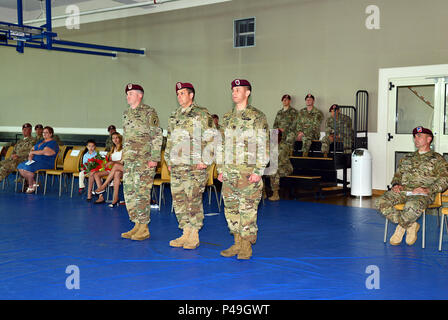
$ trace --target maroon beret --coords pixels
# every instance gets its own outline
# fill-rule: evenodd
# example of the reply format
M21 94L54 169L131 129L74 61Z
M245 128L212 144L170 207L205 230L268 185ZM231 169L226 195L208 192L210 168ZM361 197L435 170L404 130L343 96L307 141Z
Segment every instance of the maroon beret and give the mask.
M284 94L281 99L282 102L285 98L286 98L290 100L291 100L291 96L288 94Z
M126 85L125 92L126 93L131 90L139 90L143 92L144 92L143 88L140 85L136 84L132 84L130 83Z
M308 98L313 98L311 99L315 100L314 96L311 94L307 94L305 98L305 100Z
M237 86L245 86L249 87L249 90L253 90L251 89L251 85L249 81L242 79L236 79L232 81L231 86L232 89Z
M421 126L414 128L412 133L414 137L417 133L424 133L430 135L432 138L433 136L433 134L431 130L423 127Z
M187 83L177 82L176 85L176 89L175 87L176 93L179 89L180 90L184 88L187 88L193 90L194 93L195 90L192 84L191 83Z
M329 109L329 112L333 111L331 110L335 110L339 109L339 106L337 104L333 104Z

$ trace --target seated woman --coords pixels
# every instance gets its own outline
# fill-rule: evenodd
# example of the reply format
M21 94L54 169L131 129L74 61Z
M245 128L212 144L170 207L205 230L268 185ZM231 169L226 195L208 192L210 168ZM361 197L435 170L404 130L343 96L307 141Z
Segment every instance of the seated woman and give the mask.
M94 172L89 175L88 197L87 200L90 201L93 194L98 194L99 196L98 200L94 203L99 204L105 202L103 195L104 191L107 186L113 178L114 184L114 188L113 199L112 204L108 205L111 207L115 207L119 205L119 199L118 195L119 191L120 180L123 175L123 164L121 160L122 156L122 135L117 132L112 134L112 141L114 145L108 155L109 155L110 161L106 164L106 168L112 166L111 171L106 171ZM92 192L94 181L100 187L94 192ZM102 185L101 180L102 176L107 176L106 180Z
M25 178L28 184L28 187L26 191L27 194L30 194L34 192L38 186L35 182L34 175L37 170L46 169L53 169L55 165L55 160L59 151L59 147L57 143L53 138L54 131L52 127L46 126L43 130L43 140L38 141L34 146L30 152L28 157L28 161L25 161L19 164L17 168L21 176Z

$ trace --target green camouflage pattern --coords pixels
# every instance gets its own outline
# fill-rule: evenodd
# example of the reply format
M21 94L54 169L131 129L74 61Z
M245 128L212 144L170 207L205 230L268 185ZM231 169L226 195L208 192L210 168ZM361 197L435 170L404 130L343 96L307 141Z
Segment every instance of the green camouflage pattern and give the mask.
M401 185L405 189L401 192L387 191L384 195L377 199L375 204L378 210L391 222L400 224L405 229L418 219L426 208L434 201L436 193L445 191L448 187L448 163L441 155L433 151L421 154L417 151L403 157L400 161L397 169L392 181L392 185ZM405 191L411 191L419 187L429 188L429 196L415 195L407 196ZM396 210L394 206L400 203L406 203L403 211Z
M269 128L265 114L253 106L249 105L243 110L239 112L235 107L229 112L224 115L221 127L221 133L223 137L222 142L222 161L216 164L218 173L222 173L225 167L233 166L242 167L248 167L253 169L253 173L262 176L269 160ZM251 148L248 146L252 143L256 144L256 148Z
M261 199L263 187L263 179L256 183L251 183L248 179L252 173L262 176L265 168L269 159L269 129L266 117L263 112L249 105L243 111L238 111L235 107L223 116L222 126L221 130L225 134L231 130L238 132L243 136L247 133L251 134L255 133L259 130L265 132L265 137L259 134L255 138L257 142L257 149L260 147L262 157L256 156L257 150L251 150L250 151L247 139L242 142L235 139L232 144L232 148L228 148L224 147L224 159L229 159L227 152L231 153L230 157L234 162L225 162L217 166L218 173L222 174L223 180L222 191L225 207L225 215L229 229L231 234L240 234L243 238L248 239L251 243L255 243L258 229L257 224L257 216L258 206ZM237 161L237 150L243 154L239 159L244 161ZM249 159L256 159L255 163L249 162ZM222 139L224 144L226 139Z
M324 153L329 153L331 141L329 136L334 135L335 131L338 136L343 138L336 139L343 142L344 150L347 153L351 152L351 149L353 138L352 119L348 116L340 113L336 115L336 120L331 116L326 120L325 135L321 141L321 151ZM336 123L336 128L334 127Z
M215 129L213 119L207 109L198 105L193 102L192 105L186 108L178 107L171 115L169 119L167 138L164 156L166 162L168 166L179 165L190 165L202 163L208 162L202 159L202 153L207 144L206 140L201 138L206 130Z
M154 108L141 103L136 109L128 108L123 114L123 148L122 159L124 162L123 185L123 191L127 209L130 220L135 223L146 224L150 223L151 194L156 168L148 168L148 161L160 162L161 158L162 131L159 125L159 121L157 113Z
M294 125L298 115L298 111L292 107L290 107L286 110L283 108L277 112L277 114L273 126L274 129L283 129L282 137L280 142L278 146L278 168L275 174L270 176L270 182L272 191L279 191L280 182L280 178L290 175L293 171L293 167L290 161L290 157L293 150L294 144L294 136L290 133L293 132Z
M113 146L114 146L112 139L112 135L109 135L106 140L105 145L105 151L107 151L107 152L111 151Z
M303 132L305 134L302 138L302 152L308 152L311 146L312 140L320 140L320 129L321 123L323 119L323 113L314 106L309 112L305 106L304 108L299 111L298 116L291 133L292 137L288 137L288 139L293 139L294 142L299 132Z
M206 145L206 141L201 137L206 130L214 129L214 123L211 115L206 108L199 106L193 102L192 105L186 108L179 107L171 114L168 125L168 131L165 151L164 156L167 165L171 167L171 190L174 210L178 221L178 225L180 229L189 228L199 230L202 228L204 218L202 196L206 185L208 175L206 169L199 170L195 167L200 163L208 164L212 164L202 159L202 153Z
M14 172L19 164L24 161L28 159L29 153L37 141L31 137L27 137L20 140L14 145L12 155L16 155L19 157L15 160L11 158L0 161L0 182L4 179L10 174Z
M183 230L185 228L200 230L203 225L204 216L202 195L205 189L208 176L206 169L200 170L196 169L196 166L171 166L171 179L170 183L174 209L178 223L178 227Z

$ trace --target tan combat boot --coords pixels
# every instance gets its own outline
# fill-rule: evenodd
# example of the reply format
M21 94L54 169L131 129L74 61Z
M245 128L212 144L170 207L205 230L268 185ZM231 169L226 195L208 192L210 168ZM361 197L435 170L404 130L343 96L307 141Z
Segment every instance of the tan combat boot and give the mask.
M278 191L274 191L272 196L270 197L269 198L270 201L276 201L280 200L280 199Z
M398 224L393 235L391 236L390 240L390 244L395 246L396 245L400 245L402 241L404 234L407 231L403 227Z
M308 151L304 151L302 155L302 157L308 157L309 152Z
M122 239L123 238L130 239L132 235L136 233L138 229L139 226L141 226L137 223L135 223L134 227L129 231L121 234Z
M192 250L197 248L198 247L200 243L199 240L199 236L198 234L199 230L195 229L191 228L193 229L189 229L190 233L183 246L184 249L188 249Z
M136 240L141 241L149 238L150 236L150 235L147 224L139 224L139 227L136 233L135 233L131 236L131 240Z
M237 259L242 260L247 260L251 258L252 254L252 245L250 241L250 240L242 238L241 243L241 248L238 254Z
M416 222L415 222L409 226L406 230L406 243L411 246L412 245L416 242L417 238L417 234L420 228L420 225Z
M185 228L184 227L182 236L173 240L170 241L169 244L172 247L183 247L184 244L188 238L191 231L189 228Z
M241 246L241 238L240 234L234 234L234 244L230 247L227 249L220 252L221 255L225 257L231 257L236 255L239 253Z

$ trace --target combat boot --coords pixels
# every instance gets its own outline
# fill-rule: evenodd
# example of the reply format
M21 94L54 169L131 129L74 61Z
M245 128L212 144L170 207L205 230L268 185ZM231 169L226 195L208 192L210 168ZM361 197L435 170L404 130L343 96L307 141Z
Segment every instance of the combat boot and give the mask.
M199 246L200 242L199 241L199 236L198 234L199 230L195 229L191 228L193 229L189 229L189 235L185 242L184 243L183 248L186 249L191 249L189 250L195 249Z
M185 228L184 227L182 236L173 240L170 241L169 244L172 247L183 247L184 244L187 240L189 236L191 230L189 228Z
M234 256L238 254L241 248L241 238L240 234L234 234L234 244L230 247L227 249L220 252L221 255L225 257L230 257Z
M121 234L122 239L123 238L130 239L132 235L136 233L140 225L137 223L135 223L134 227L129 231Z
M304 151L302 155L302 157L308 157L309 152L308 151Z
M391 236L390 240L390 244L395 246L396 245L400 245L402 241L404 234L406 231L407 230L398 224L393 235Z
M242 260L247 260L251 258L252 254L252 245L249 239L242 238L241 243L241 249L240 249L238 254L237 259Z
M150 235L147 224L139 224L138 231L131 236L131 240L136 240L141 241L149 238L150 236Z
M269 198L270 201L276 201L280 200L280 199L278 191L274 191L272 196L270 197Z
M417 238L417 234L420 228L420 225L416 222L415 222L409 226L406 230L406 243L410 246L414 244L416 242Z

